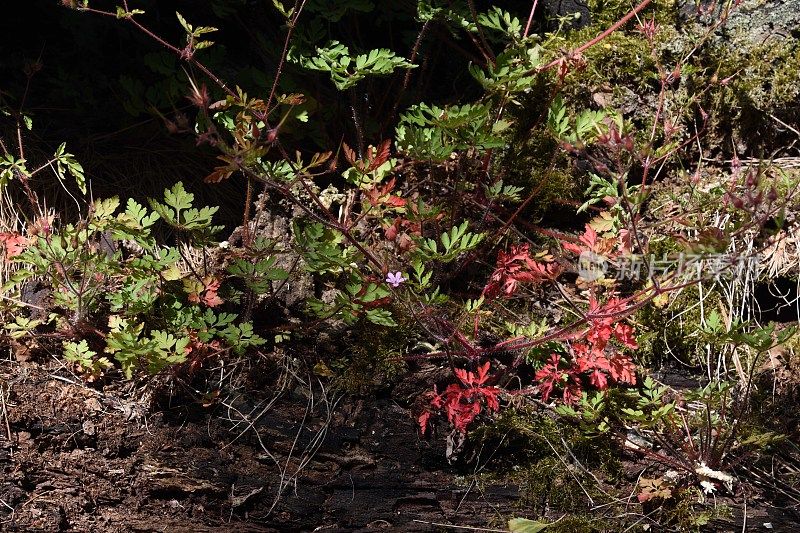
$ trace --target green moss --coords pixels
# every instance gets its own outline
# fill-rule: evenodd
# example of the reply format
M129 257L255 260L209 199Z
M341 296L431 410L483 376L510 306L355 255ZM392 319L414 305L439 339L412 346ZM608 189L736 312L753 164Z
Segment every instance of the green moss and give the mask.
M548 527L546 531L550 533L597 533L610 531L614 529L610 521L596 516L582 514L566 515L557 522Z
M602 41L584 52L586 67L579 70L573 70L567 77L566 81L573 91L579 88L596 91L601 90L610 91L616 88L625 87L630 90L640 91L645 90L654 91L658 89L658 73L649 45L640 33L619 31L610 35ZM576 46L590 36L582 33L576 41L574 37L569 40ZM621 94L615 94L618 98Z
M717 141L720 146L730 146L730 139L748 142L751 150L775 140L775 127L768 115L777 113L785 119L799 113L798 98L800 94L800 45L795 38L778 41L771 39L764 43L754 43L743 37L717 37L699 48L683 70L681 84L671 98L679 103L694 100L708 113L706 145L712 148ZM672 48L690 49L696 37L688 32L674 35Z
M754 106L760 109L774 109L797 104L796 100L800 92L800 46L795 39L776 44L774 41L760 45L742 48L729 46L724 48L720 55L719 63L720 75L725 77L734 76L729 85L729 91L740 100L745 97L751 101Z
M632 481L622 476L621 466L618 461L619 451L608 438L589 438L581 434L575 426L540 411L529 409L508 409L499 415L493 425L476 428L469 436L475 447L493 450L491 462L478 479L480 485L510 483L520 488L520 516L545 517L553 520L547 531L567 533L618 531L625 530L638 520L640 508L626 500L635 490ZM657 502L657 506L645 505L641 512L663 527L678 531L698 531L715 520L726 518L728 509L705 499L698 489L676 490L672 499ZM579 510L603 504L602 511L587 514ZM498 522L493 527L503 527Z
M499 479L505 482L510 481L520 487L521 503L541 514L547 511L570 512L576 509L586 508L591 497L594 501L605 501L610 490L608 486L598 487L595 476L608 482L618 478L621 472L618 453L610 439L602 437L590 438L582 434L572 425L556 419L540 411L521 409L507 409L500 414L492 425L477 428L470 434L470 439L478 442L480 446L495 450L492 473L483 475L485 480Z
M604 28L611 26L631 11L638 2L632 2L629 0L588 0L588 5L591 14L593 26L598 26ZM675 0L655 0L639 15L649 20L653 15L660 24L673 22L677 12Z
M558 87L553 73L540 77L528 93L519 96L509 110L513 115L515 134L509 149L500 156L498 161L504 181L536 192L536 198L530 203L528 216L536 218L553 213L548 211L555 203L567 200L579 200L586 185L585 169L577 169L544 126L550 101L556 93L563 97L568 107L574 110L601 107L622 110L638 110L632 116L637 130L649 133L652 127L647 117L655 114L642 109L655 102L660 86L658 71L650 46L642 34L626 25L583 53L584 61L581 67L572 69ZM548 47L551 51L575 49L593 38L605 28L602 19L588 27L551 36ZM616 11L622 10L622 15L630 9L630 2L616 1L596 5L597 13L613 12L609 19L617 20ZM658 2L657 9L662 9L672 2Z
M528 218L539 218L557 203L571 199L577 200L584 187L580 179L571 172L567 158L562 154L552 157L557 143L546 132L537 131L532 133L528 140L522 145L516 146L514 150L508 152L502 164L505 169L505 183L523 187L526 193L535 193L535 201L529 203Z
M570 160L545 126L548 108L553 88L548 80L541 80L527 94L521 95L509 109L514 125L513 139L508 149L500 153L496 161L505 184L523 187L522 197L534 192L535 198L529 203L525 219L540 218L558 201L573 199L577 200L585 186L574 174Z
M670 73L680 63L682 68L664 95L663 114L678 119L687 132L706 119L704 148L730 149L732 140L748 142L751 150L775 140L776 133L770 113L792 121L800 115L800 44L797 39L771 38L763 42L754 42L741 24L709 34L708 26L692 23L691 18L676 25L679 11L672 0L664 0L652 3L641 16L645 19L655 16L660 28L656 35L656 59ZM584 52L585 66L568 73L561 91L571 108L608 107L622 110L629 115L638 129L649 131L653 125L647 121L654 115L661 86L657 63L649 44L641 33L635 30L635 22L630 22ZM593 23L585 28L562 33L563 49L574 49L593 38L629 12L632 4L625 0L589 0ZM708 117L702 120L697 112L701 107Z
M406 364L401 355L408 341L413 332L402 327L394 328L379 326L364 321L353 328L348 344L348 351L330 362L330 367L337 375L335 385L350 394L364 394L380 388L402 376L406 369Z
M583 87L594 90L604 85L608 88L623 86L633 90L649 87L657 89L655 84L658 80L655 63L648 43L644 36L636 30L635 20L621 27L587 50L583 54L587 64L585 69L575 71L568 76L567 83L577 87ZM628 0L589 0L588 4L591 12L592 24L584 28L570 32L565 37L566 49L575 49L599 35L631 11L633 4ZM644 20L649 20L654 16L659 27L665 30L671 26L675 19L674 0L654 0L639 16ZM665 31L660 31L661 38L668 38Z
M701 363L706 355L705 348L707 340L700 331L701 317L701 307L698 303L700 298L699 289L693 285L684 289L667 306L649 305L642 308L636 315L637 337L640 346L635 355L641 364L664 363L673 357L686 364L693 365ZM704 301L702 308L707 314L710 310L717 309L720 297L717 293L707 291L703 293Z
M705 502L704 496L699 489L688 489L679 492L670 500L664 503L651 517L664 527L669 527L673 530L690 532L704 530L713 520L731 517L730 509L723 505L710 505Z

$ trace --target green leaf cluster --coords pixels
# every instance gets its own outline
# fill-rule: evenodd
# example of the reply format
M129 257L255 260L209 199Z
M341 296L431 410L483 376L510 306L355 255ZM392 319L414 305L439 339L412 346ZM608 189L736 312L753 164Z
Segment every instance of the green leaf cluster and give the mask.
M477 247L486 235L482 233L474 233L467 231L470 223L466 220L458 226L453 226L449 232L445 232L441 234L440 239L441 247L436 240L421 238L417 239L418 248L415 252L419 258L425 261L435 260L444 263L450 262L458 258L460 254L473 249Z
M470 104L441 107L421 103L410 108L400 116L399 124L396 128L396 143L398 150L413 158L435 162L445 161L455 152L473 148L481 151L505 146L505 142L493 124L490 104Z
M139 367L154 372L185 361L188 348L194 337L205 344L218 338L233 352L241 353L264 342L247 323L236 323L236 314L215 312L189 300L183 283L175 283L187 276L179 267L181 256L177 246L159 246L151 231L162 215L188 233L205 238L215 231L211 218L215 208L196 209L191 206L192 198L180 184L166 191L163 202L150 201L157 209L150 211L130 198L122 211L117 197L92 202L85 217L76 223L53 228L51 222L29 241L23 252L11 259L18 267L1 290L12 302L21 300L24 287L34 280L42 281L52 294L48 320L19 317L3 327L5 334L15 339L37 334L39 328L48 325L62 331L106 331L98 343L104 344L105 353L113 356L129 378ZM98 357L86 339L64 343L65 357L95 379L112 365L106 357ZM255 286L264 279L282 279L286 274L274 266L274 257L266 257L252 263L246 262L234 264ZM264 252L269 246L258 240L254 253Z
M350 277L349 282L345 284L344 290L337 291L331 304L327 304L319 299L313 298L309 300L308 305L309 309L318 316L326 318L334 315L342 320L345 324L352 325L364 318L370 322L379 325L393 327L397 325L393 318L390 310L385 307L391 294L385 285L365 280L354 273Z
M416 68L413 64L388 49L374 49L365 54L351 55L348 47L338 41L330 41L326 47L316 47L316 55L309 57L301 56L295 59L301 65L307 69L329 73L334 84L338 90L343 91L353 87L365 78L372 76L385 76L391 74L398 69L407 69Z
M247 287L256 294L267 294L272 288L272 282L286 280L290 274L284 269L276 266L278 257L274 254L274 242L259 236L255 240L249 251L248 257L235 257L227 268L227 272L232 276L242 279Z
M192 206L194 195L186 191L182 182L177 182L170 190L166 188L163 203L152 199L148 201L152 210L160 216L162 220L177 230L185 233L198 245L208 244L223 227L212 225L212 218L219 208L207 206L199 209Z
M318 222L303 224L296 220L293 226L294 240L305 263L305 268L309 271L321 274L338 274L351 271L354 267L360 255L355 248L344 244L345 238L341 233Z
M218 31L217 28L206 26L201 26L195 27L187 22L183 16L177 11L176 15L180 24L187 34L187 46L194 50L198 50L210 47L215 43L213 41L203 40L201 36Z

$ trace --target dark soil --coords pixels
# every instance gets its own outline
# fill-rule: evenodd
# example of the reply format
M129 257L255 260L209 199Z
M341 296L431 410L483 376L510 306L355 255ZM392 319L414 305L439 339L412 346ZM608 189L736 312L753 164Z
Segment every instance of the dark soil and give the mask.
M0 368L5 394L0 417L0 528L4 531L144 531L196 532L249 531L438 531L445 525L503 528L509 517L527 515L518 487L474 482L475 465L455 467L445 461L444 438L421 440L410 411L389 398L337 396L319 386L308 388L300 380L277 396L273 386L270 393L221 396L212 402L181 400L172 378L172 387L159 391L118 381L104 387L83 384L57 364L6 362ZM747 530L764 531L763 523L771 522L774 531L796 531L797 515L749 502ZM715 531L742 531L742 518L735 505L733 518L711 529ZM634 477L642 470L627 464Z
M368 531L379 530L430 531L432 522L484 526L495 516L499 523L512 513L517 490L500 486L469 490L468 485L459 483L445 460L440 438L433 444L421 440L409 413L388 399L340 403L329 417L327 410L332 400L315 389L315 405L308 410L308 390L287 391L268 409L264 409L272 397L234 401L203 408L200 402L153 408L146 392L115 387L99 390L58 378L58 370L33 363L5 363L1 371L8 390L0 435L0 528L5 531ZM282 498L276 498L284 470ZM252 428L242 418L252 421L263 410Z

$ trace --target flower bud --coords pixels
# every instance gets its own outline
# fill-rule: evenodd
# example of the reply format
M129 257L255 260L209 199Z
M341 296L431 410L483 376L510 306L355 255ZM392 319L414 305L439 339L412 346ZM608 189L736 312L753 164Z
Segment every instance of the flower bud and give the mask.
M777 191L774 186L769 189L767 196L768 201L773 202L778 198L778 194Z
M745 182L746 187L751 188L758 186L760 180L759 179L758 174L754 171L750 171L747 175Z

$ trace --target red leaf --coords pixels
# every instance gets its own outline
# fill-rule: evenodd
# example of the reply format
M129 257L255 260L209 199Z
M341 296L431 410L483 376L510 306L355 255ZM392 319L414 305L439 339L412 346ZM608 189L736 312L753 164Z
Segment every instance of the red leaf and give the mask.
M616 381L635 385L636 383L635 366L632 361L623 355L617 353L610 361L610 376Z
M421 433L424 435L426 432L427 427L431 414L429 411L425 410L419 415L418 420L419 425Z
M225 302L218 296L217 292L219 289L221 282L218 280L212 280L205 285L205 289L201 297L202 302L209 307L215 307Z
M561 241L561 244L564 249L573 253L577 255L579 255L585 250L576 244L564 241Z
M394 207L401 207L405 206L406 202L406 200L397 196L391 195L384 203L387 205Z
M400 223L400 219L396 219L392 225L385 229L385 236L388 241L394 241L398 235Z
M490 367L490 362L486 361L484 365L480 366L478 369L478 375L477 384L482 385L486 381L488 372Z
M602 372L596 369L592 371L589 377L590 383L595 387L600 390L604 390L608 387L608 383L607 376Z
M466 385L470 384L474 376L471 372L469 372L464 369L460 369L456 368L454 372L459 380Z
M404 207L407 201L397 196L389 194L394 188L396 182L396 178L393 178L384 185L380 187L376 185L364 193L372 206L385 205L393 207Z
M499 410L498 389L493 387L491 388L486 388L482 389L483 395L489 409L496 412Z
M204 178L204 182L209 183L219 183L227 179L232 175L232 171L226 167L216 167L214 171L210 174Z
M626 347L632 349L638 349L638 345L634 336L634 331L632 326L623 323L619 323L615 326L614 333L615 338Z
M585 233L580 237L580 241L586 245L591 251L596 251L597 239L598 236L596 231L589 224L585 224Z
M464 369L455 369L454 372L462 384L453 383L449 385L443 394L429 393L431 400L431 406L436 409L444 408L445 414L452 425L457 431L466 432L468 425L481 413L484 403L490 411L498 411L500 407L498 396L501 390L496 387L479 386L490 379L489 372L490 362L488 361L479 367L477 375ZM419 419L421 425L428 422L428 418L423 413Z
M499 251L496 263L496 267L482 293L489 298L495 297L502 291L508 298L515 293L520 282L527 283L539 283L557 278L560 269L554 264L544 264L534 261L529 255L529 245L523 245L512 245L509 252Z
M544 402L547 402L555 387L555 385L560 383L564 375L564 373L557 368L561 357L556 354L551 354L550 361L538 371L535 375L536 380L540 382L539 388Z
M352 166L356 166L356 162L358 161L357 157L354 151L347 144L343 142L342 147L346 161Z
M389 159L390 153L391 139L386 139L378 146L377 151L373 154L372 148L370 148L369 159L370 159L370 163L367 169L368 172L374 171L382 165Z
M587 340L598 349L603 349L612 335L612 330L610 325L602 322L599 323L595 322L587 335Z
M633 235L630 230L624 229L619 230L619 252L625 254L630 254L632 251L634 242L633 241Z
M28 239L20 234L15 232L4 232L0 234L0 241L5 251L6 261L21 254L29 244Z

